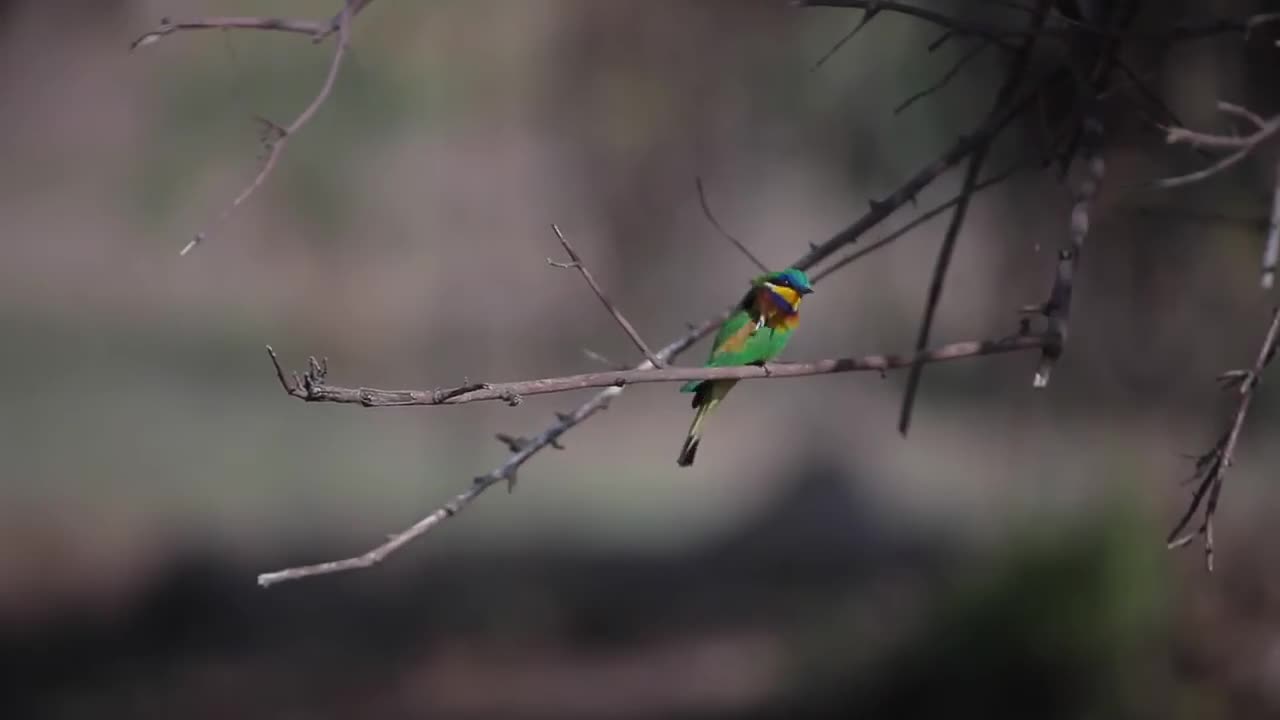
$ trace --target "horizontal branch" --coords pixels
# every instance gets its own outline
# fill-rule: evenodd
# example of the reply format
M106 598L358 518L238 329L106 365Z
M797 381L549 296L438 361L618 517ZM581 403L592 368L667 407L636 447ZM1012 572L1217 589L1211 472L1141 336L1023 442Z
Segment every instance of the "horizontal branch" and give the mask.
M1217 108L1223 113L1242 118L1254 125L1255 129L1250 135L1220 134L1199 132L1182 127L1166 127L1166 142L1170 144L1184 144L1197 149L1236 150L1204 169L1183 175L1161 179L1152 183L1154 187L1166 189L1188 185L1212 177L1236 165L1255 151L1260 145L1280 132L1280 114L1265 120L1248 109L1225 102L1220 101Z
M1004 339L958 342L913 354L848 357L793 363L771 363L759 366L650 368L600 372L504 383L466 383L457 387L428 390L390 390L364 387L352 388L329 385L326 381L327 366L313 361L307 373L288 382L273 350L268 346L268 351L284 389L292 396L308 401L361 405L365 407L389 407L449 405L498 400L517 405L524 396L565 392L596 387L621 387L634 384L710 380L783 378L851 372L884 371L908 367L918 363L936 363L971 357L1043 348L1048 340L1042 335L1019 335Z
M344 15L347 11L346 7L327 20L250 16L212 16L179 20L162 18L157 28L136 38L130 45L131 51L152 44L169 35L177 32L207 30L247 30L270 31L308 35L313 41L318 42L339 31ZM371 4L373 0L355 0L350 6L350 15L354 17Z

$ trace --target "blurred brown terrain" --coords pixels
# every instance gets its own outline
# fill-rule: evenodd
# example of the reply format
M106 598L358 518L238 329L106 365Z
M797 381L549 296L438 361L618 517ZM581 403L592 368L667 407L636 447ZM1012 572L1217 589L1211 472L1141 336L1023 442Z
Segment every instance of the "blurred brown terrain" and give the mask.
M701 175L718 218L768 262L782 265L838 231L981 120L1004 68L987 52L943 90L896 115L893 107L936 80L969 46L957 39L927 53L937 29L887 12L819 69L812 66L860 15L762 0L463 0L374 4L354 23L351 52L326 106L291 142L270 182L214 237L183 258L177 251L219 213L255 171L260 116L287 123L320 87L332 47L281 33L179 33L130 55L127 43L166 17L230 14L326 17L336 3L272 0L10 0L0 3L0 702L4 718L810 717L1264 718L1280 716L1280 578L1271 551L1279 544L1275 383L1261 384L1219 509L1217 573L1205 575L1198 550L1166 552L1163 537L1187 501L1188 459L1212 445L1233 406L1213 377L1252 362L1275 298L1257 287L1275 155L1265 153L1202 185L1154 193L1140 184L1205 164L1186 148L1170 148L1132 88L1106 101L1108 171L1076 290L1071 339L1048 390L1031 389L1034 355L980 358L928 368L909 438L894 429L904 377L850 374L742 384L712 423L693 469L674 465L691 410L672 385L640 385L523 468L514 494L495 491L377 569L258 590L257 572L359 553L432 510L505 457L492 433L532 433L588 394L456 407L379 410L300 403L281 394L262 347L270 342L290 366L326 354L335 384L425 388L598 370L583 348L630 363L638 354L575 274L545 264L562 253L548 226L557 222L649 343L659 346L735 298L754 269L706 224L693 185ZM934 338L939 342L1003 336L1016 328L1016 308L1043 300L1066 232L1071 193L1046 169L979 195L957 250ZM906 351L912 341L946 216L820 283L786 359ZM1219 35L1134 57L1143 76L1190 127L1220 128L1219 98L1271 115L1280 109L1275 33ZM1266 2L1159 3L1150 18L1247 17ZM1040 130L1030 118L995 151L993 169L1015 161ZM893 218L884 232L957 191L954 172ZM989 3L960 0L929 5L960 15L987 13Z

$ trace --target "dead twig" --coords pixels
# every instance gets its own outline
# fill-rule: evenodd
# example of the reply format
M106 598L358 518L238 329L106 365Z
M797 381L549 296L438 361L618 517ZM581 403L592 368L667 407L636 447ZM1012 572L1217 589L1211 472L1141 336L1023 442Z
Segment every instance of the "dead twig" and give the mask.
M1214 549L1213 522L1226 471L1234 462L1234 455L1241 431L1262 373L1274 357L1280 329L1280 308L1275 308L1267 331L1252 369L1247 371L1232 371L1224 375L1229 378L1228 385L1237 387L1240 397L1231 425L1210 451L1197 458L1195 475L1200 481L1186 510L1169 535L1167 541L1169 549L1179 548L1188 544L1198 536L1204 536L1206 570L1213 571ZM1195 531L1183 534L1203 505L1202 521Z
M967 214L968 206L980 178L984 164L995 139L993 135L974 150L970 157L960 196L937 256L915 345L918 352L928 345L932 327L953 252ZM1034 33L1026 37L1013 61L1002 85L997 92L987 117L996 117L1012 101L1028 70L1038 34ZM909 430L915 399L923 373L923 364L917 364L910 369L898 424L899 432L905 436ZM1039 0L1036 11L1029 20L1032 30L1043 28L1053 0Z
M373 0L345 0L342 10L328 22L249 17L214 17L178 22L164 20L159 28L141 36L132 43L132 49L153 43L174 32L185 30L218 29L246 29L267 30L308 34L317 42L335 33L339 36L323 85L312 100L288 126L281 126L267 121L268 128L263 140L267 154L257 174L216 218L208 230L197 233L180 251L180 255L186 255L197 245L216 234L237 208L243 204L264 184L275 168L290 138L310 121L331 94L348 47L351 19L370 4Z
M701 208L704 216L723 238L729 242L755 266L763 273L767 273L771 270L761 261L740 241L726 230L720 223L711 210L707 199L703 182L701 177L695 177L695 184Z
M253 16L212 16L179 20L163 17L156 28L141 35L130 43L131 51L157 42L167 36L177 32L207 30L247 30L272 31L307 35L315 42L320 42L339 30L348 11L345 7L328 20L323 21L288 18ZM354 0L350 5L349 15L353 18L370 5L374 0Z
M843 36L812 66L811 71L815 71L819 69L845 45L850 41L880 12L880 8L873 5L864 10L863 16L857 24Z
M946 73L931 85L911 95L894 108L893 113L896 115L901 113L917 102L942 89L951 82L967 64L979 56L990 45L985 42L979 42L966 53L953 63Z
M560 263L547 259L549 265L565 269L573 268L578 270L593 292L644 356L659 369L663 364L644 341L634 327L608 297L556 224L552 224L552 228L559 241L570 258L570 263Z
M168 18L162 18L158 27L141 35L131 42L130 47L131 51L157 42L167 36L176 32L214 29L223 30L240 29L274 31L307 35L317 42L329 32L330 23L321 21L267 17L233 16L211 16L186 20L172 20Z

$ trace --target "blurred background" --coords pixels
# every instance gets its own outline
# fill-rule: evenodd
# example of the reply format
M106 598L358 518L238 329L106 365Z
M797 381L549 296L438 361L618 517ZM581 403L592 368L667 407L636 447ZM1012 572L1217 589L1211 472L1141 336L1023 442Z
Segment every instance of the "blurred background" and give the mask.
M514 495L497 490L376 569L257 589L258 572L361 553L426 514L507 457L493 433L533 434L590 394L529 397L523 404L377 410L300 403L281 393L262 347L270 342L290 367L326 355L334 384L426 388L599 370L584 347L622 364L638 354L575 274L545 264L562 257L549 225L557 222L618 304L656 348L737 297L754 269L705 222L693 183L701 175L718 218L768 263L782 266L844 227L980 121L1006 67L989 49L939 92L896 114L895 105L938 80L972 45L960 37L927 52L939 29L887 12L817 70L814 63L860 19L856 11L794 8L784 1L470 0L374 4L354 22L351 51L327 105L291 142L270 181L209 241L178 257L256 172L261 116L286 125L320 88L333 46L278 32L183 32L129 54L128 42L170 17L243 14L326 18L337 3L259 0L6 0L0 9L0 617L0 698L8 717L875 717L1248 718L1280 714L1280 577L1277 573L1276 391L1261 386L1219 508L1217 573L1205 575L1200 550L1165 551L1163 538L1189 499L1190 460L1213 444L1235 406L1213 377L1253 362L1275 297L1257 287L1275 159L1265 152L1207 183L1154 193L1140 184L1203 166L1207 159L1164 143L1150 104L1133 83L1105 100L1108 170L1076 288L1070 344L1046 391L1032 391L1033 353L967 360L928 368L909 438L895 432L904 375L849 374L743 384L716 415L692 469L674 465L692 410L673 385L639 385L524 467ZM1021 306L1045 299L1066 234L1071 192L1052 170L1034 170L977 198L959 243L934 335L936 343L1007 335ZM820 283L786 359L907 351L914 338L945 216ZM1132 66L1190 127L1222 131L1218 99L1277 112L1275 35L1262 31L1133 48ZM1141 28L1249 16L1264 2L1148 2ZM1000 142L991 169L1026 159L1043 131L1030 115ZM1019 18L1016 4L960 0L921 4L962 17ZM936 183L865 243L957 191L955 172ZM700 362L705 341L680 360Z

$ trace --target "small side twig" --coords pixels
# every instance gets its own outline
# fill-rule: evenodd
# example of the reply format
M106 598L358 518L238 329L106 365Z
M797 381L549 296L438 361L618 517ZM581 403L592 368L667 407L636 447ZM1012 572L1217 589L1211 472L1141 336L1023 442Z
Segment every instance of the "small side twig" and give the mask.
M610 300L556 224L551 226L560 243L570 258L570 263L560 263L547 259L548 264L557 267L567 269L571 268L577 269L583 278L597 297L644 356L656 367L662 367L663 363L648 346L631 323L622 314L620 310Z
M1203 536L1206 568L1211 573L1214 567L1214 548L1213 521L1226 471L1233 463L1236 446L1262 372L1272 360L1276 352L1277 339L1280 335L1280 308L1275 308L1265 337L1252 369L1241 373L1236 371L1226 374L1232 378L1231 385L1237 386L1240 397L1231 425L1210 451L1196 458L1196 476L1200 481L1186 510L1169 535L1167 541L1169 549L1174 549L1187 545L1198 536ZM1195 531L1183 534L1203 506L1201 523Z
M711 210L706 197L704 185L701 177L695 177L695 184L701 208L704 216L717 232L730 243L763 273L769 273L769 268L761 261L740 241L726 230L719 222Z
M986 49L991 45L980 40L976 45L954 62L947 72L931 85L911 95L894 108L893 112L895 115L900 114L917 102L941 90L952 81L967 64L978 57Z
M880 8L871 6L864 10L863 15L857 24L837 41L823 56L818 59L812 67L810 71L815 71L819 69L843 47L857 35L880 12Z
M1164 189L1186 186L1212 177L1236 165L1254 152L1260 145L1280 132L1280 114L1265 120L1247 109L1221 100L1217 106L1222 113L1246 119L1256 128L1249 135L1203 133L1183 127L1166 127L1166 142L1170 144L1184 144L1191 147L1234 151L1216 162L1200 170L1182 175L1161 179L1152 183L1152 187Z

